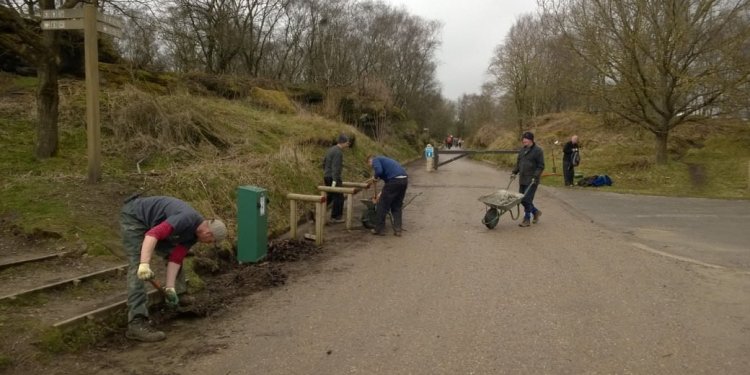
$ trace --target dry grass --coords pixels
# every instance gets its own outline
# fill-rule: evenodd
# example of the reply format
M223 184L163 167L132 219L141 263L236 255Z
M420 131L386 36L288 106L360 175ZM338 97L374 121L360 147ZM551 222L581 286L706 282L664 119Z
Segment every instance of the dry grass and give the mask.
M639 127L583 113L562 113L543 116L532 122L529 129L535 133L535 140L545 151L546 173L558 173L544 178L544 184L562 186L562 146L574 133L580 137L582 162L576 170L584 175L606 174L612 177L614 184L609 190L614 191L663 195L750 199L748 168L750 161L750 125L745 122L720 119L711 119L679 126L671 133L668 144L670 162L666 165L655 165L655 140L651 133ZM488 143L488 149L516 149L522 146L514 131L502 129L484 129L474 139L475 143ZM515 162L515 156L502 156L485 158L505 168L512 168ZM489 143L488 138L496 134L496 138Z
M286 94L280 91L262 89L258 87L253 87L250 93L250 99L251 103L258 105L264 108L282 113L291 114L296 112L295 107L286 95Z
M229 100L214 96L190 96L187 90L172 90L174 94L163 95L130 84L104 85L101 94L102 142L104 180L119 184L125 196L137 187L150 195L172 195L186 200L207 216L219 216L228 221L231 228L236 215L235 198L237 186L254 185L267 189L272 200L269 217L270 233L278 233L288 226L288 203L284 198L287 192L314 193L322 178L320 159L339 133L357 136L357 147L345 153L345 179L359 181L367 153L385 153L402 160L415 151L396 137L387 151L351 126L308 114L293 115L260 109L246 100ZM13 211L19 221L36 226L39 215L57 215L57 207L69 206L65 201L67 183L54 184L48 200L40 201L28 196L48 187L56 176L65 176L65 181L84 181L86 174L85 91L83 82L66 80L61 82L60 120L61 152L57 158L41 161L31 158L33 144L31 140L33 113L22 109L34 107L31 95L20 96L14 114L20 119L0 129L0 146L7 151L0 160L0 169L11 174L0 187L16 204L7 199L4 208ZM65 213L67 227L77 227L76 217L86 217L84 212ZM100 237L116 236L117 228L113 227L108 235L102 231ZM20 175L16 171L30 171Z

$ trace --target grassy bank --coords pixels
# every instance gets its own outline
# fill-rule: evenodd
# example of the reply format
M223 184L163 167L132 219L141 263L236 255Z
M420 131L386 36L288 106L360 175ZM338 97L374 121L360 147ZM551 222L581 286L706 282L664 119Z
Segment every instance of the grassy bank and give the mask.
M90 255L120 254L117 214L123 198L138 190L148 195L172 195L188 201L206 216L224 218L232 229L236 215L235 193L238 186L255 185L268 190L271 203L269 210L269 233L278 235L288 227L288 204L284 197L289 192L317 194L315 188L322 180L321 159L339 132L356 137L355 147L345 153L345 180L360 181L366 169L365 158L368 153L383 153L399 159L407 159L418 154L417 147L404 143L397 134L382 143L376 143L353 127L296 109L290 110L291 103L282 91L246 90L255 94L234 100L208 94L194 95L186 88L175 87L174 79L169 80L169 89L155 90L153 81L145 87L137 83L102 86L102 126L103 178L100 184L86 185L86 147L84 85L81 81L63 80L61 86L59 155L50 159L38 160L33 157L34 139L35 79L5 75L0 78L0 148L0 172L5 176L0 184L0 217L17 232L54 238L70 243L76 243ZM229 245L235 236L230 232Z
M736 199L750 199L749 179L750 175L750 123L736 120L708 119L678 126L669 137L669 163L665 165L655 165L655 142L652 134L639 127L609 122L605 125L601 117L578 113L564 113L538 117L530 127L535 134L536 142L545 149L546 173L551 174L544 178L543 185L562 186L562 146L574 133L580 136L582 162L576 171L585 175L607 174L614 180L613 186L604 188L609 191L644 194ZM521 147L515 133L507 130L484 130L474 142L486 144L488 148L509 149ZM515 157L503 156L484 158L504 168L513 168Z

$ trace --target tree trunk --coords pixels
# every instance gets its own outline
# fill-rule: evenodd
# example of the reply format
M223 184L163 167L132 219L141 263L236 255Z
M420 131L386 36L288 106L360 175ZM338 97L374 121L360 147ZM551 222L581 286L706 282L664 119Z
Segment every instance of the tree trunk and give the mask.
M57 155L58 147L58 106L59 102L58 85L58 69L57 62L59 45L57 32L53 31L43 31L42 41L46 49L47 53L42 57L38 67L38 71L39 87L37 95L37 110L38 118L36 130L37 137L36 141L35 154L36 158L48 158Z
M668 135L668 131L664 131L660 132L653 133L655 134L656 148L656 165L663 165L667 164L668 160L668 152L667 147Z

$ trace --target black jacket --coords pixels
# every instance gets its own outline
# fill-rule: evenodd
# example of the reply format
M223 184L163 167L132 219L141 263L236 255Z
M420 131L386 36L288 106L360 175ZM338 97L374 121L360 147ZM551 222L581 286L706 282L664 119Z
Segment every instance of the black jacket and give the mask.
M569 163L574 164L572 158L573 158L573 154L579 152L578 144L573 144L571 140L564 144L563 151L564 156L563 161L565 163Z
M517 163L512 173L519 174L519 185L529 185L533 177L538 185L540 181L541 175L544 169L544 159L543 150L534 143L528 148L524 147L518 152Z

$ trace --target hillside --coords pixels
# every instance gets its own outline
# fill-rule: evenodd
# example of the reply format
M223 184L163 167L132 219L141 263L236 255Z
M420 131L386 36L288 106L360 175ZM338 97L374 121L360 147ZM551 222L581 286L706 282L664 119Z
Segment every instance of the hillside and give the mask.
M203 216L224 218L230 232L220 251L206 246L194 246L195 257L185 261L192 291L201 291L203 274L214 276L219 264L226 273L226 290L205 290L213 298L208 303L222 306L227 298L282 283L287 274L280 266L234 268L229 262L235 241L236 188L251 184L268 190L269 236L273 238L289 230L289 204L284 196L289 192L317 194L316 186L322 183L321 159L340 132L354 138L354 146L345 152L344 180L361 182L368 171L366 155L379 152L404 161L418 156L420 147L405 141L417 139L414 122L394 123L392 133L376 143L358 128L317 115L318 109L304 89L278 87L271 83L223 77L158 75L145 72L124 72L103 63L101 102L103 175L99 184L86 184L85 85L81 80L63 79L60 83L59 149L58 156L40 161L34 158L36 79L0 73L0 173L3 177L0 184L0 263L54 253L65 253L61 258L0 269L3 296L52 282L120 265L125 262L120 240L118 217L123 199L137 191L149 195L172 195L190 202ZM49 353L75 351L122 329L126 321L121 315L99 327L91 325L82 330L62 332L50 328L50 323L71 317L75 310L120 298L126 289L122 273L118 273L48 292L39 292L23 298L6 298L0 301L0 333L13 339L0 346L0 370L18 365L32 366ZM300 206L301 217L313 207ZM303 255L312 251L301 245ZM196 273L201 266L209 272Z
M267 189L272 202L269 227L271 234L278 234L288 226L285 220L288 207L283 197L287 192L316 193L315 188L322 178L319 164L323 154L340 132L356 137L355 147L348 151L345 161L345 179L359 181L367 167L364 159L368 153L381 153L402 159L418 156L418 146L406 144L398 133L379 145L354 127L312 114L291 102L284 92L250 87L244 89L252 95L235 100L229 100L205 90L199 95L191 92L190 81L180 86L175 78L123 83L104 74L102 92L103 181L97 185L85 185L86 155L84 85L83 81L67 80L61 81L60 128L60 150L58 156L47 160L33 159L35 88L35 79L0 75L0 146L4 151L0 157L0 171L4 176L0 209L6 225L16 226L24 233L42 233L67 240L80 238L91 247L117 252L116 213L121 199L140 189L149 195L161 194L178 196L194 204L200 212L226 218L230 227L235 216L234 193L238 186L255 185Z
M653 135L641 128L598 116L581 113L562 113L542 116L534 120L529 128L535 134L537 143L545 150L546 176L542 183L551 186L562 186L562 146L574 133L580 137L582 162L575 172L586 176L608 174L614 181L613 186L604 188L609 191L659 195L738 199L750 199L750 124L739 120L713 119L702 119L679 126L670 134L669 143L670 162L664 166L655 164ZM521 147L514 131L484 127L470 140L473 144L490 148L511 149ZM489 157L483 158L509 169L515 162L515 157Z

